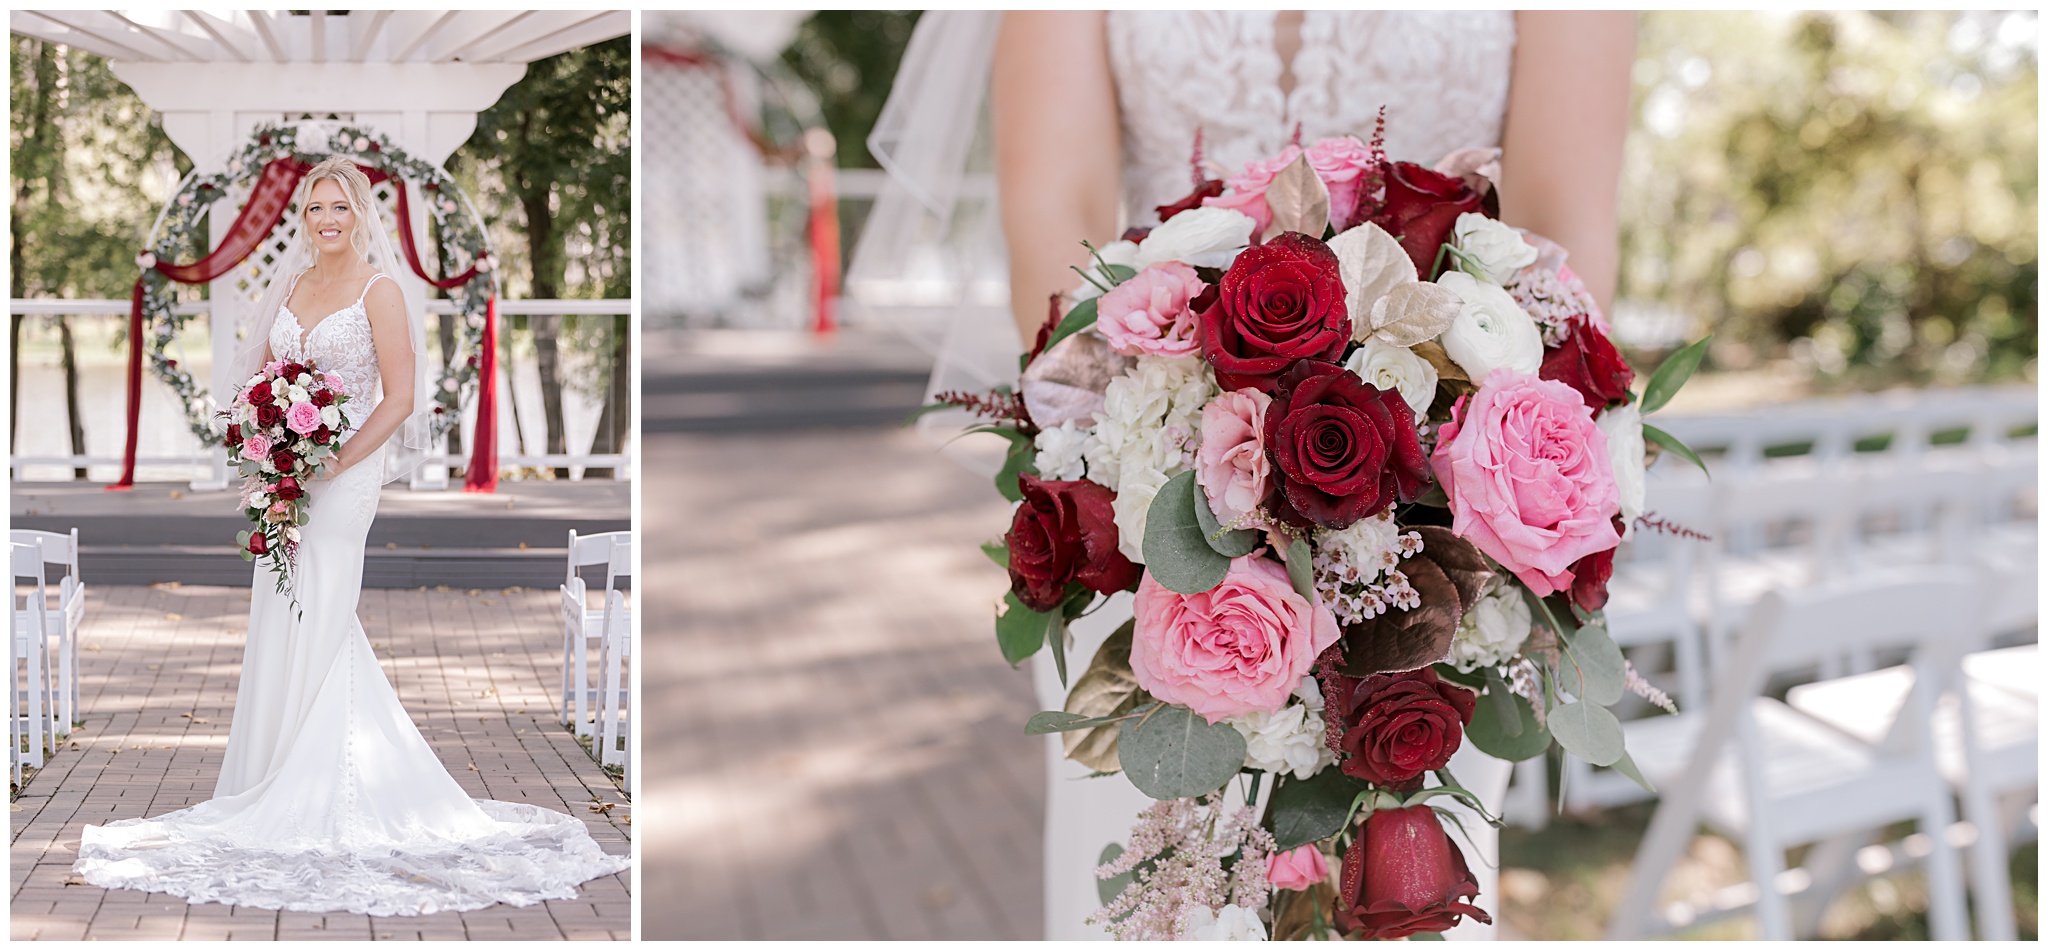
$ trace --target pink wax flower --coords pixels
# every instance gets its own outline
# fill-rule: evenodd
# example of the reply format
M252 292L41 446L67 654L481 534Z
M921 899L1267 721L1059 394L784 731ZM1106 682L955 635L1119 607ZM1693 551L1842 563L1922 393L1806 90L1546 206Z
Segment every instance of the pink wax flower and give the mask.
M1502 368L1489 374L1477 393L1458 402L1449 421L1440 428L1432 464L1438 480L1449 495L1454 531L1511 571L1539 597L1572 587L1571 565L1585 556L1615 548L1621 539L1612 523L1621 506L1605 439L1584 399L1571 386Z
M1201 419L1201 442L1196 461L1197 478L1220 525L1248 528L1270 490L1271 463L1265 447L1265 417L1272 398L1259 390L1248 388L1223 393L1204 406Z
M1268 860L1267 878L1273 887L1284 890L1307 891L1315 885L1327 881L1329 872L1326 859L1315 844L1307 844L1286 852L1271 855Z
M1116 352L1130 356L1148 354L1164 357L1184 357L1199 351L1198 320L1188 304L1207 287L1190 266L1177 261L1155 263L1101 296L1099 301L1097 329Z
M309 402L299 402L293 404L286 412L285 420L287 428L301 435L308 435L321 427L320 408Z
M1206 207L1222 207L1238 211L1253 218L1257 224L1252 232L1255 237L1263 233L1273 220L1264 195L1275 176L1303 153L1299 146L1289 145L1274 159L1248 162L1242 172L1225 180L1229 190L1225 195L1204 199L1202 204Z
M1295 593L1284 567L1256 552L1233 560L1223 580L1215 588L1196 594L1179 594L1160 585L1149 572L1144 575L1135 598L1135 627L1130 662L1137 684L1162 702L1184 705L1213 723L1233 715L1279 711L1319 654L1338 639L1340 631L1330 610Z
M273 447L269 436L258 433L244 438L241 451L243 458L258 461L268 458Z
M1350 136L1336 136L1322 139L1313 144L1306 153L1310 165L1327 189L1329 196L1329 213L1333 229L1342 232L1357 222L1351 217L1357 202L1361 176L1373 166L1372 154L1365 144Z

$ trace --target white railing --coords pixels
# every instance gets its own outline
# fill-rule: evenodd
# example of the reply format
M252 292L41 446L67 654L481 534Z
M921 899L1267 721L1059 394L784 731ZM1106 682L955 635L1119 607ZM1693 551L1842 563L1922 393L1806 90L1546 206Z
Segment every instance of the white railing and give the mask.
M524 455L500 452L498 460L499 467L532 468L612 469L618 479L630 479L636 467L633 453L561 453ZM625 299L525 299L497 301L497 312L501 317L526 315L577 316L632 315L633 301ZM35 298L10 300L10 314L17 316L97 316L116 315L126 319L132 303L125 299L73 299ZM10 479L21 483L28 467L53 467L74 468L119 466L124 462L120 456L78 454L68 455L9 455ZM217 451L194 453L137 455L137 467L181 466L207 470L218 462ZM173 311L183 315L204 316L211 312L210 300L178 302ZM450 453L426 459L429 465L461 466L468 462L467 454ZM437 315L458 313L455 302L443 299L428 300L426 312ZM151 388L145 388L145 400L149 399ZM501 399L510 398L501 388Z

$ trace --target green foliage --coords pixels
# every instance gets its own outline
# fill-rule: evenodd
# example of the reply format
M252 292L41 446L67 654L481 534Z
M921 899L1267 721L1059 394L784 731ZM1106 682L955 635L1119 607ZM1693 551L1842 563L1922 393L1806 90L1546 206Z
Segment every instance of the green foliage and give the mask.
M1117 751L1126 776L1141 792L1156 800L1203 796L1223 786L1242 766L1246 752L1246 739L1227 722L1211 723L1186 707L1165 705L1122 727Z
M866 145L866 139L882 109L920 11L823 10L806 20L780 60L815 93L827 126L838 142L838 164L842 167L878 168Z
M1160 489L1148 509L1142 548L1147 572L1163 587L1182 594L1197 594L1214 588L1227 574L1231 560L1210 544L1195 509L1207 506L1207 501L1196 482L1194 470L1186 470L1172 477Z
M1864 387L1899 382L1938 383L2032 375L2037 349L2037 58L2034 15L1939 12L1700 13L1672 11L1643 14L1635 75L1637 123L1627 145L1621 208L1622 273L1619 297L1679 311L1717 334L1713 363L1736 370L1786 356L1825 380Z

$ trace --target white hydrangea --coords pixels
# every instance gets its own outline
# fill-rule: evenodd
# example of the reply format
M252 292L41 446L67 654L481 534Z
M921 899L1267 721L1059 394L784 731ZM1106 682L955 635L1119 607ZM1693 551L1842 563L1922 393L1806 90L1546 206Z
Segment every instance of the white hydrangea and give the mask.
M1316 589L1323 602L1342 624L1351 624L1377 616L1394 608L1411 609L1419 604L1419 596L1399 569L1401 561L1423 550L1419 532L1401 532L1390 509L1377 516L1361 520L1343 529L1320 531L1316 537L1312 573Z
M1486 667L1497 667L1511 660L1529 635L1533 622L1530 608L1515 585L1502 585L1479 599L1461 618L1451 646L1449 661L1461 671L1469 672Z
M1121 549L1131 559L1142 562L1142 543L1146 512L1160 487L1173 475L1192 465L1199 438L1201 407L1218 392L1208 366L1197 357L1167 358L1140 355L1131 368L1108 384L1103 409L1095 415L1097 423L1082 449L1090 478L1113 489L1118 497L1115 506Z
M1288 705L1276 713L1252 712L1226 721L1245 737L1247 744L1246 766L1275 773L1291 773L1296 780L1305 780L1333 762L1334 758L1325 741L1324 700L1313 677L1303 677L1293 694L1302 701Z
M1067 420L1057 427L1041 430L1033 441L1036 448L1035 467L1039 478L1051 480L1074 480L1083 478L1086 468L1083 454L1090 430L1079 427L1076 420Z
M1257 911L1233 904L1225 905L1219 912L1195 903L1184 912L1181 924L1181 938L1202 941L1266 941L1268 936Z
M1142 548L1150 506L1169 477L1159 470L1147 468L1124 468L1112 506L1119 535L1119 550L1134 563L1144 564Z

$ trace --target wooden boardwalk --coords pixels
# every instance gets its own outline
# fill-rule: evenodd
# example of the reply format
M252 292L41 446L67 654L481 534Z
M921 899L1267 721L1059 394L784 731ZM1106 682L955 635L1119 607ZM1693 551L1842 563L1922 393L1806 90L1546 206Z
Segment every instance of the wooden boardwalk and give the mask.
M71 872L82 825L163 813L209 799L226 745L248 610L247 588L159 586L90 588L80 658L85 723L12 803L11 934L14 939L627 939L631 926L628 873L585 883L577 900L407 918L264 911L213 904L189 905L174 896L93 887ZM459 784L474 797L531 803L577 815L607 852L628 853L631 808L622 792L554 719L547 685L559 676L556 593L518 590L371 590L365 590L359 612L376 652L406 708Z
M1043 741L1021 733L1035 706L1027 672L1008 669L994 644L992 618L1007 581L975 547L1005 530L1008 507L989 483L938 457L910 431L890 428L754 435L662 434L648 439L643 517L643 684L650 727L643 739L641 817L646 827L642 936L651 939L1036 939L1040 934Z

